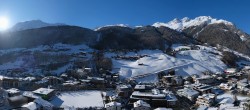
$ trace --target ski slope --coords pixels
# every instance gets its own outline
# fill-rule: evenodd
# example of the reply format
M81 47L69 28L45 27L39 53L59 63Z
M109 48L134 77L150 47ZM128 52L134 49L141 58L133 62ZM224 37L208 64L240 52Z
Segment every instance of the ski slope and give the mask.
M145 81L150 81L152 78L151 82L157 80L156 75L152 75L162 71L166 71L170 69L175 69L177 75L185 76L189 76L194 74L201 75L202 75L202 72L209 71L213 72L214 73L221 72L228 67L220 60L221 56L219 55L220 53L212 48L206 47L207 48L203 48L200 50L191 50L181 51L177 53L176 57L170 56L166 54L159 50L146 50L140 51L136 53L131 52L126 54L121 54L107 53L106 55L107 57L111 57L117 55L131 56L136 55L147 55L149 56L145 57L139 59L135 61L123 60L119 60L112 58L113 64L113 71L119 73L121 77L126 78L131 78L148 79ZM215 55L210 52L216 53L214 52L218 52L219 53ZM152 77L150 78L144 78L148 76ZM139 65L139 64L143 64L144 65Z

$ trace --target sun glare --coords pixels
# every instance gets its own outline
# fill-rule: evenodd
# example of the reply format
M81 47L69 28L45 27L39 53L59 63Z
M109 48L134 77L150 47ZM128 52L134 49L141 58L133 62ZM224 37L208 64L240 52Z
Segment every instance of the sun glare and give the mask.
M6 30L9 26L9 19L6 17L0 17L0 30L3 31L1 30Z

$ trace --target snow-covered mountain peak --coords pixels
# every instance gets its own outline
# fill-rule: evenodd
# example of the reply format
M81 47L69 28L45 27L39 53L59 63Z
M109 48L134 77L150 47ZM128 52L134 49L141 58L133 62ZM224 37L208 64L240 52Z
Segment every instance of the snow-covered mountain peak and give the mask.
M116 24L112 25L107 25L99 27L93 30L96 31L97 31L101 29L101 28L108 27L116 26L121 27L129 27L129 25L127 24Z
M180 20L183 22L187 22L191 20L189 19L191 18L185 17Z
M166 23L158 22L154 23L152 26L158 27L165 26L163 27L168 27L175 30L180 31L181 31L186 28L188 28L194 26L198 26L204 24L208 24L223 23L227 25L232 25L234 24L230 22L225 20L213 18L210 16L200 16L193 19L189 19L188 17L185 17L180 20L176 18L173 20Z
M58 23L52 24L44 22L40 20L30 20L32 21L28 21L20 22L14 25L10 30L11 31L18 31L30 29L41 28L42 27L53 26L64 25L66 24Z

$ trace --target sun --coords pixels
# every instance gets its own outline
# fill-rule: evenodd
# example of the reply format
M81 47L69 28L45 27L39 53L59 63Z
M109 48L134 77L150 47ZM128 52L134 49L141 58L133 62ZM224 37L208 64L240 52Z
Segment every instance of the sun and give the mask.
M9 19L6 17L0 17L0 30L6 30L9 26Z

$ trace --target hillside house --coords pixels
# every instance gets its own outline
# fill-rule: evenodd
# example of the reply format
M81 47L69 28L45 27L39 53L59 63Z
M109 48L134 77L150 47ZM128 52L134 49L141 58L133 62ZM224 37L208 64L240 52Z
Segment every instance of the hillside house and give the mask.
M117 85L116 90L116 91L118 95L118 96L123 97L129 97L130 96L132 92L132 88L131 85L126 84L128 85L123 84L121 85Z
M40 88L32 92L36 95L37 95L46 100L51 100L51 99L55 94L55 90L53 89L44 88Z
M198 96L196 103L197 105L201 105L209 107L213 105L215 103L216 99L216 95L214 94L204 94L200 96Z
M139 101L134 102L133 106L134 106L133 110L151 110L151 106L147 103L141 100L137 100Z
M197 97L199 96L199 92L195 90L188 88L183 88L185 89L181 89L177 91L177 94L182 97L186 97L184 98L191 100L189 101L194 102Z
M122 106L121 103L117 102L112 102L105 104L105 109L108 110L122 110Z
M150 91L142 92L138 91L134 91L130 97L130 99L129 103L133 103L139 100L142 100L148 102L151 106L158 107L175 107L177 103L177 99L175 95L172 92L168 91L161 91L158 89L153 89Z

